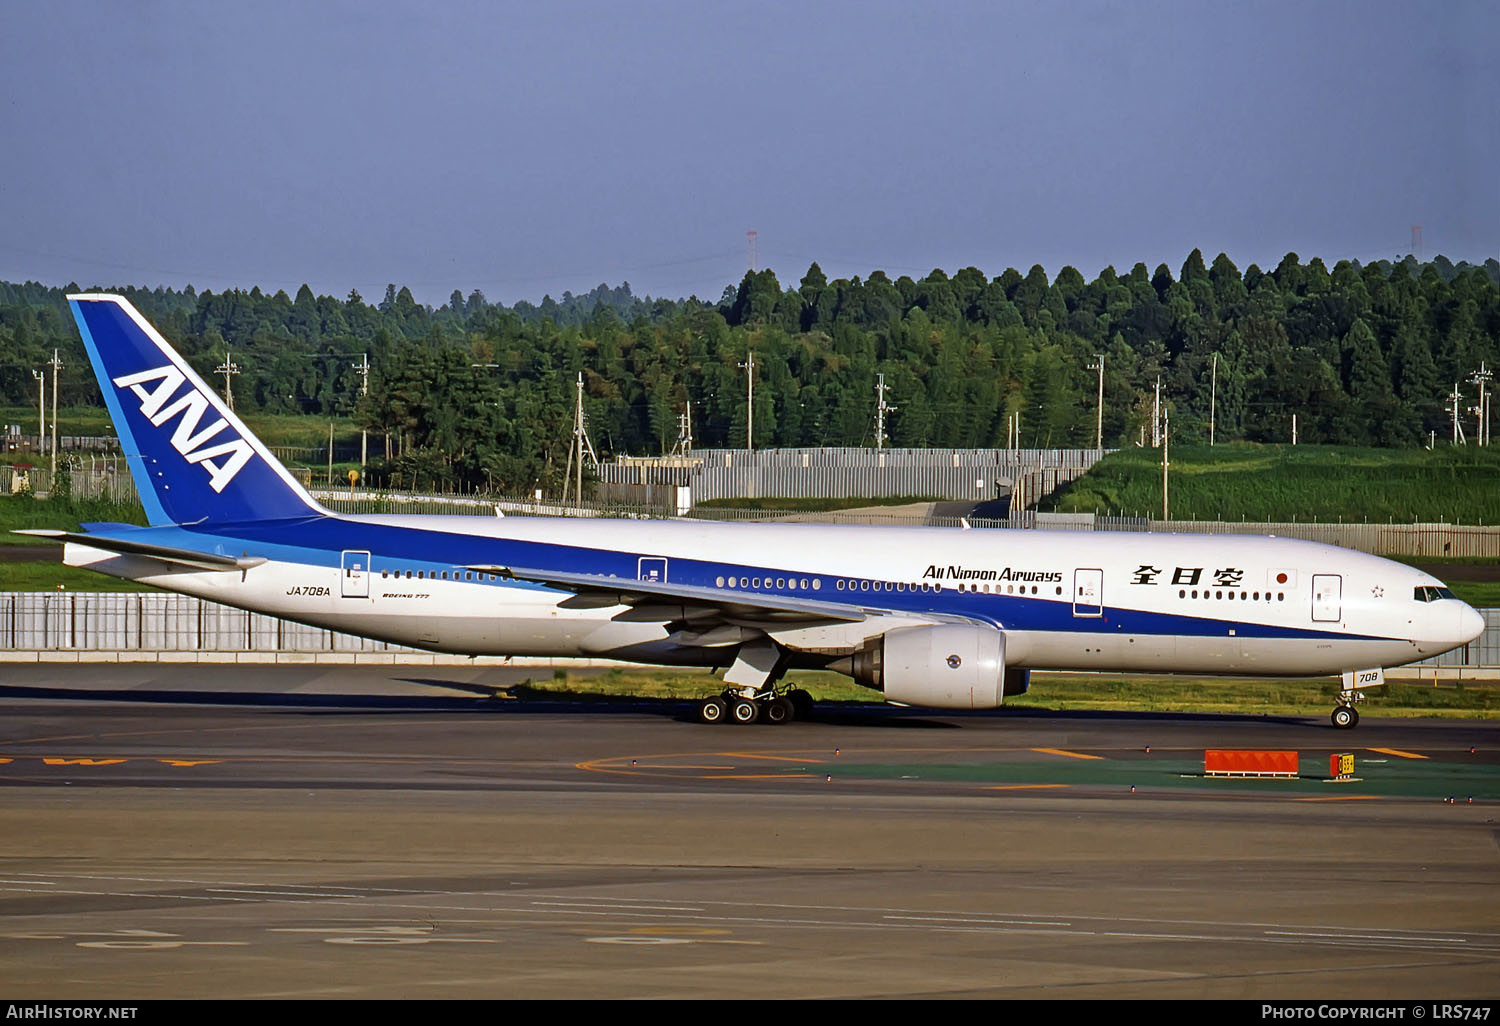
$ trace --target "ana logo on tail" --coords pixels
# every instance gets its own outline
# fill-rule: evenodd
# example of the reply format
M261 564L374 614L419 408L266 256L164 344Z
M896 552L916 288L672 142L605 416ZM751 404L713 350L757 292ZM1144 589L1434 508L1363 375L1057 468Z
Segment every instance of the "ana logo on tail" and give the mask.
M210 474L210 485L216 493L222 492L253 456L253 450L245 440L232 436L231 440L212 445L207 444L230 425L221 417L202 430L197 430L203 415L210 405L209 400L195 388L190 387L172 402L168 402L186 380L185 375L172 365L113 378L113 383L122 390L128 388L140 402L140 411L154 426L160 427L173 417L181 414L170 443L188 462L204 466ZM159 383L148 389L147 384Z

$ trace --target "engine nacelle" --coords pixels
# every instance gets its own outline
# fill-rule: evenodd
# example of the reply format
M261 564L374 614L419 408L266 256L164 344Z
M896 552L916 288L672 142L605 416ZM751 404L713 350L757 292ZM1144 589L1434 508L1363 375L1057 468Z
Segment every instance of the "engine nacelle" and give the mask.
M987 709L1000 707L1006 694L1022 694L1028 687L1029 671L1005 669L1005 635L1001 630L977 625L954 624L897 628L866 644L854 655L852 676L862 685L882 690L889 701L908 705L952 709Z

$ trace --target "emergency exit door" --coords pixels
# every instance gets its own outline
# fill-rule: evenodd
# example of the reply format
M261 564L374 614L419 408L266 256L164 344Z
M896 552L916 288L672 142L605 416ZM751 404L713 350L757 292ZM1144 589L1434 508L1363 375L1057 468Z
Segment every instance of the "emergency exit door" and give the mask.
M342 553L341 568L341 597L367 598L369 594L369 580L370 552L347 550Z
M1102 617L1102 569L1075 569L1073 596L1073 616L1078 617Z
M1314 621L1335 622L1341 619L1341 575L1313 575L1313 608L1312 617Z

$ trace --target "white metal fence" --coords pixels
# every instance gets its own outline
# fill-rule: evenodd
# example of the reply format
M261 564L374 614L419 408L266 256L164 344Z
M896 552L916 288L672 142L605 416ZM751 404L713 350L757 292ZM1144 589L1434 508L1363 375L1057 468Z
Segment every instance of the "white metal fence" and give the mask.
M596 473L603 493L612 497L629 497L635 489L689 487L693 503L729 498L826 498L916 496L960 500L991 500L1011 493L1014 484L1026 480L1031 501L1086 472L1105 452L1094 450L919 449L805 448L756 450L702 449L690 451L685 457L621 459L598 466Z
M411 652L415 650L329 630L306 626L184 595L159 593L0 592L0 649L27 651L202 652Z

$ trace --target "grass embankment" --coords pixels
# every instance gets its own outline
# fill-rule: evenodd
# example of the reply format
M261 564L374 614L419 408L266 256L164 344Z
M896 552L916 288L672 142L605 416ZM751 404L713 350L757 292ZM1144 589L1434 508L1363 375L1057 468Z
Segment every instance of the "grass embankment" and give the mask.
M26 495L14 496L0 496L0 544L38 544L38 539L9 533L18 529L44 528L77 531L84 522L119 522L143 525L147 522L140 503L115 503L103 498L88 499L52 498L39 500Z
M1336 703L1337 682L1330 678L1289 680L1052 674L1035 674L1029 692L1006 701L1007 706L1051 711L1100 710L1131 712L1177 712L1326 717ZM717 693L723 684L709 671L615 669L602 674L563 672L509 689L517 698L563 698L580 701L605 701L629 698L692 700ZM1362 715L1404 717L1500 718L1500 684L1420 684L1395 682L1367 692L1368 701L1360 707ZM835 673L801 671L788 674L785 684L803 688L821 702L875 702L880 696Z
M145 525L145 515L139 504L121 504L102 499L76 499L53 498L38 500L26 495L0 497L0 546L52 546L56 551L49 561L11 561L0 558L0 591L51 591L60 589L71 591L141 591L154 590L144 585L61 564L62 545L33 537L11 533L15 530L38 528L77 531L84 522L119 522Z
M1312 445L1261 445L1239 443L1214 446L1174 446L1171 451L1170 512L1174 519L1271 521L1382 522L1443 522L1473 524L1500 524L1500 448L1439 446L1435 449L1381 449ZM1131 448L1106 456L1086 474L1043 501L1043 510L1161 516L1161 471L1159 450Z

